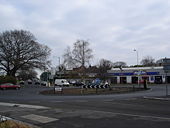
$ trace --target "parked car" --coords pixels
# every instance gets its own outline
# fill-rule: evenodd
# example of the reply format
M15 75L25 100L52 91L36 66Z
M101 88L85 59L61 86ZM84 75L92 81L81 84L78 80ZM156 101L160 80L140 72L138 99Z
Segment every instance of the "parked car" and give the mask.
M35 81L34 84L36 85L40 85L40 81Z
M48 85L46 81L41 81L40 84L42 86L47 86Z
M69 86L70 85L68 81L65 79L56 79L55 82L55 86Z
M4 89L2 90L9 89L20 89L20 85L15 85L11 83L5 83L0 85L0 89Z
M74 86L81 86L85 85L81 82L77 81L70 83Z
M24 81L20 81L19 83L20 85L24 85L25 82Z
M32 84L32 80L27 80L28 84Z

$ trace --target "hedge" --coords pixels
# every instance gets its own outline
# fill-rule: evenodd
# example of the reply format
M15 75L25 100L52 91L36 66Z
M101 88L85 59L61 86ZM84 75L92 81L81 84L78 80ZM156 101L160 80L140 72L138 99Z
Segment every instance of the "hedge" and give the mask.
M11 83L16 84L17 82L16 78L11 76L0 76L0 84L7 83Z

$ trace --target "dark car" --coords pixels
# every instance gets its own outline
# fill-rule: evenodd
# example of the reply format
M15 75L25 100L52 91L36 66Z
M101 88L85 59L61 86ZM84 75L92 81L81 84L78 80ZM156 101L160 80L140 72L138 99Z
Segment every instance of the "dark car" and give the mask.
M76 82L71 84L74 86L81 86L85 85L81 82Z
M40 85L40 82L39 81L35 81L35 85Z
M27 80L28 84L32 84L32 80L28 80L28 82Z
M24 81L20 81L19 83L20 85L24 85Z
M2 90L9 89L20 89L20 85L15 85L11 83L5 83L0 85L0 89L4 89Z

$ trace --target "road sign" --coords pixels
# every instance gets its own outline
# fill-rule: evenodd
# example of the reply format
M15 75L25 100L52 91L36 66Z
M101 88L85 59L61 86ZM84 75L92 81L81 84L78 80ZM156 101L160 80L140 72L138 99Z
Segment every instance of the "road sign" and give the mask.
M107 84L103 85L83 85L82 88L100 88L104 89L105 88L109 88L109 85Z
M55 87L55 91L62 91L62 87Z

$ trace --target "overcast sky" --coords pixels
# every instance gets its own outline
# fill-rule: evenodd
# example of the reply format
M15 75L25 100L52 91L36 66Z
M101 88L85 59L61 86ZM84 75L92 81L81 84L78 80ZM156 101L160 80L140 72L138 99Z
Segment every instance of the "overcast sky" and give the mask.
M114 62L117 61L123 61L130 65L136 65L136 55L135 48L139 53L139 61L145 56L149 55L156 59L156 60L165 57L170 57L170 0L0 0L0 32L3 32L7 30L22 29L27 30L34 34L38 42L49 46L52 50L52 58L56 60L53 64L57 65L57 57L61 57L67 46L71 46L78 39L88 40L90 42L90 46L93 50L94 58L93 63L96 63L102 58L108 59Z

